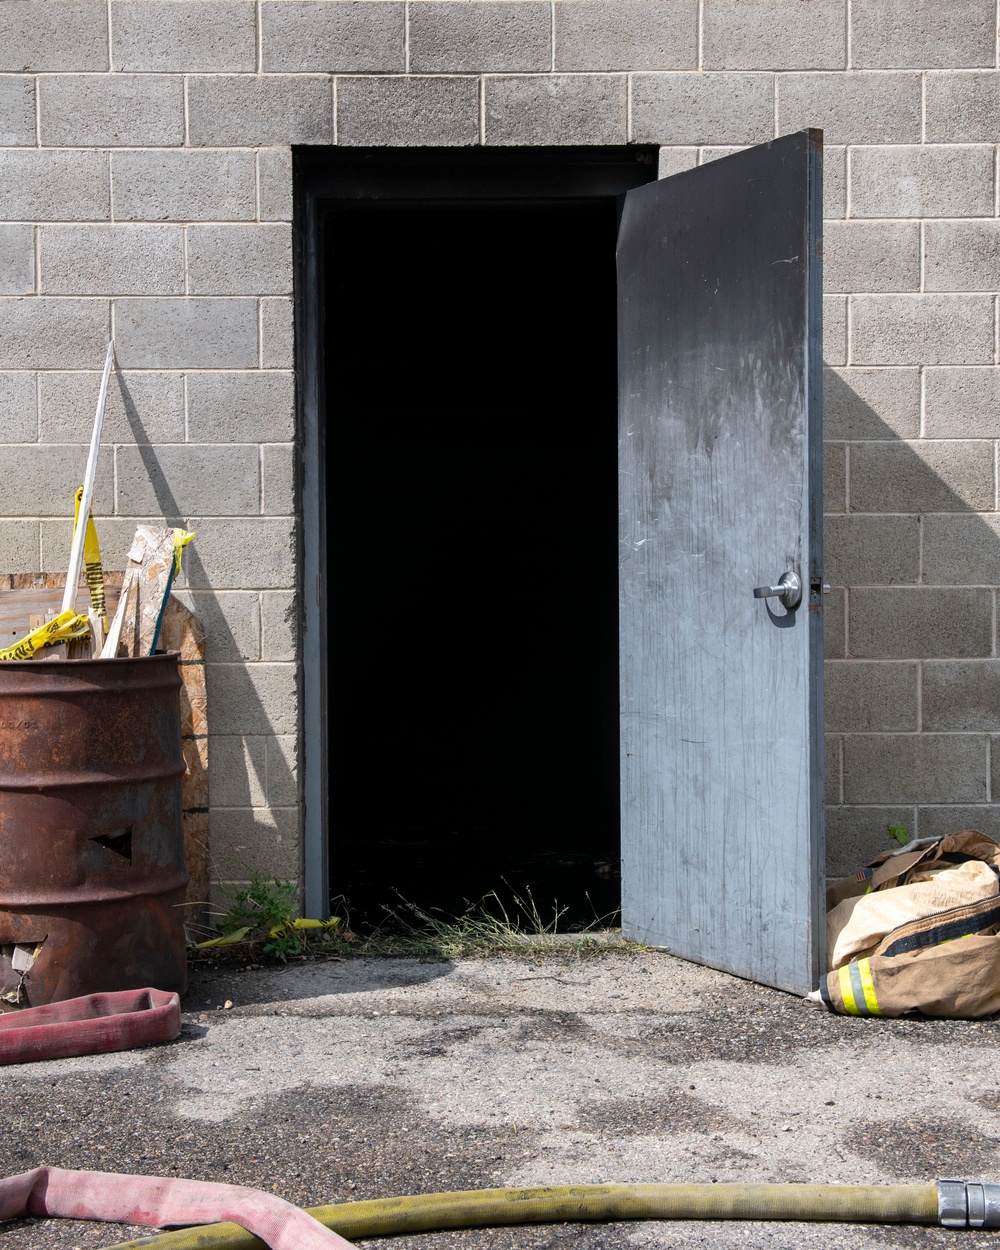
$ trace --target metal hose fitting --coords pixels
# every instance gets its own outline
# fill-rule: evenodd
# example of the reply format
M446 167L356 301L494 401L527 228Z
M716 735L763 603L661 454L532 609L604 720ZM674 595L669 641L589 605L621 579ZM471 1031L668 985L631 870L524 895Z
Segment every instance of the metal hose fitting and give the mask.
M960 1180L948 1179L938 1181L939 1224L945 1228L1000 1229L1000 1184L968 1182Z

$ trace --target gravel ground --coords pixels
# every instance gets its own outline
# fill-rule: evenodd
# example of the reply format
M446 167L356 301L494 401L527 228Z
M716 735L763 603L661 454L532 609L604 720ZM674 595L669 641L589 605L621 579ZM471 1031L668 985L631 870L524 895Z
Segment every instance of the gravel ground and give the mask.
M0 1176L41 1164L181 1176L258 1186L303 1205L389 1195L505 1185L646 1181L924 1181L946 1176L1000 1179L1000 1025L996 1022L875 1021L831 1016L788 996L648 950L610 949L584 959L563 955L440 963L388 959L299 963L280 970L201 967L193 972L181 1038L173 1044L127 1053L35 1064L0 1071ZM394 1239L392 1250L532 1250L539 1248L747 1247L934 1247L997 1243L1000 1235L913 1228L703 1223L638 1223L451 1232ZM127 1230L104 1225L28 1220L3 1225L3 1250L89 1250L126 1239Z

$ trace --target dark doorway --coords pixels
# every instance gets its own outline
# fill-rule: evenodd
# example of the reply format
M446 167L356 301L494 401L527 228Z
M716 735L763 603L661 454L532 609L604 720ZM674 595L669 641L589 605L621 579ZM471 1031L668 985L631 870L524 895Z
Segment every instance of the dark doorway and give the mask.
M510 914L531 898L547 921L557 901L564 931L616 915L620 902L619 861L615 247L619 206L617 195L392 199L330 203L323 222L326 475L329 820L331 894L346 896L355 926L372 927L403 899L455 915L493 891Z

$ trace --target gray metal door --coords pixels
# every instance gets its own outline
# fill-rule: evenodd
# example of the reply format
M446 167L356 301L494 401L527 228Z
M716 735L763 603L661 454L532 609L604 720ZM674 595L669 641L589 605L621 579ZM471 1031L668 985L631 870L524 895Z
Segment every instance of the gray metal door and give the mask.
M817 985L823 940L821 442L821 131L794 134L627 193L619 236L620 653L621 657L623 928L626 935L689 959L797 993ZM784 574L802 579L801 603L795 603Z

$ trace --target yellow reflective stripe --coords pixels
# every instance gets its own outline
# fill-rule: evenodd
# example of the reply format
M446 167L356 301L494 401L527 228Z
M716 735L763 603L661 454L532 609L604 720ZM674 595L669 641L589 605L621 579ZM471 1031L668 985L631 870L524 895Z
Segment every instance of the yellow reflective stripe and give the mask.
M851 983L849 966L845 965L838 970L839 982L839 987L845 1010L849 1014L860 1015Z
M858 962L858 966L865 999L869 1014L876 1015L881 1015L875 990L869 960L865 959Z

